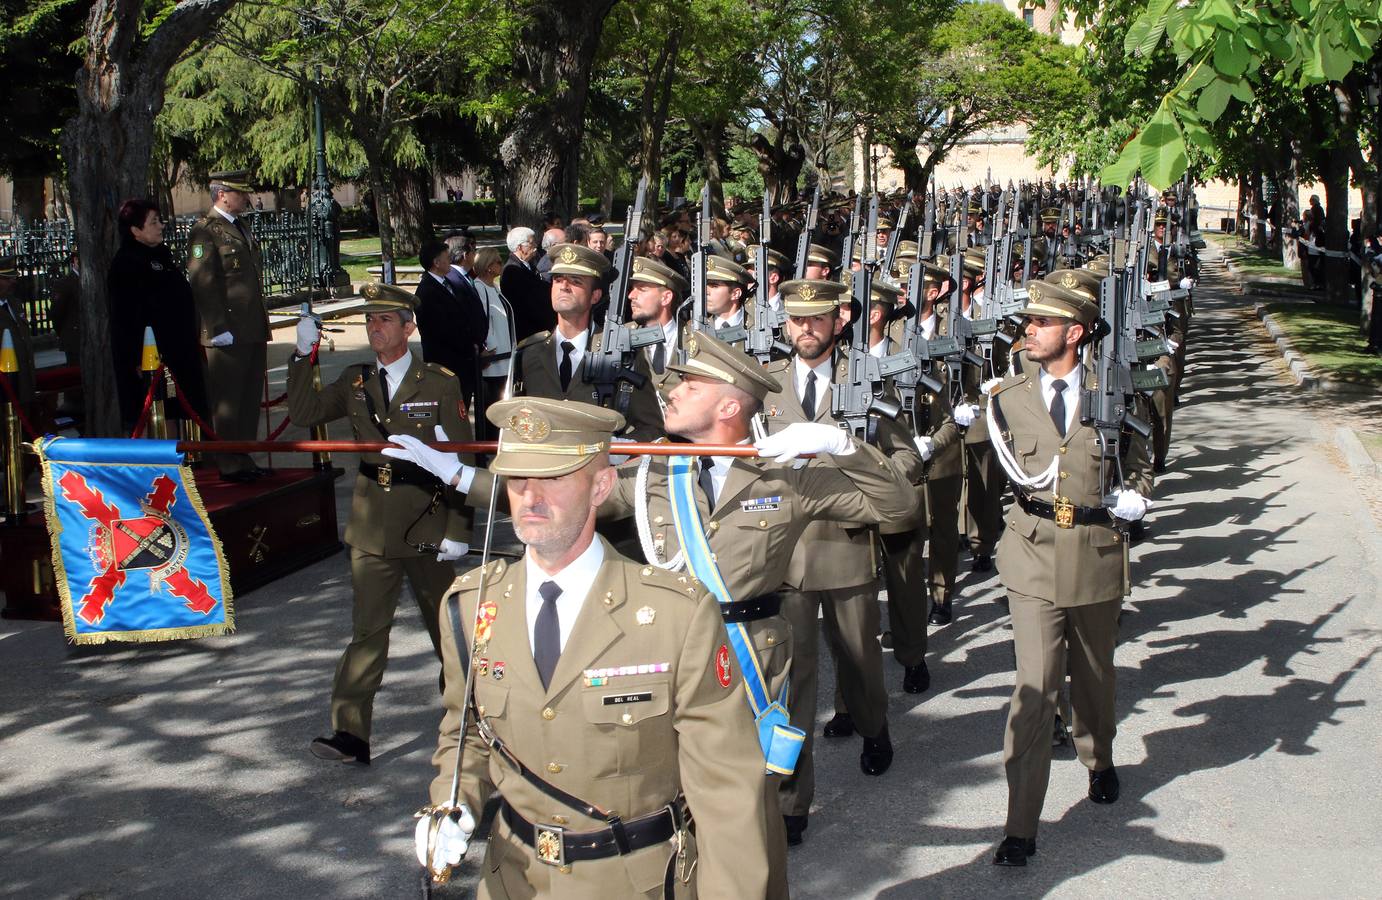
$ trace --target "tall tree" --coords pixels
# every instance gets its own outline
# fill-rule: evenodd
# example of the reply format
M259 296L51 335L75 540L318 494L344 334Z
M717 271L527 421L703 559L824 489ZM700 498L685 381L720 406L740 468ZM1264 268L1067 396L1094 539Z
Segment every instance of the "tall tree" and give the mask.
M63 129L62 143L81 260L81 309L84 328L81 363L87 434L112 435L118 430L118 414L112 373L104 279L118 242L116 215L121 198L146 195L155 118L163 106L166 77L178 58L231 8L236 0L186 0L162 6L136 0L95 0L86 21L84 63L77 75L77 111Z

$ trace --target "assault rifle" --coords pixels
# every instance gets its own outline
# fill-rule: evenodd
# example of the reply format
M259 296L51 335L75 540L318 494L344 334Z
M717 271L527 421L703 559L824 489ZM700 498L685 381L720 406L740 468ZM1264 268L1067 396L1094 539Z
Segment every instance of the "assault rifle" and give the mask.
M665 338L659 326L633 329L625 323L625 312L636 247L640 237L646 199L647 183L646 175L639 183L634 204L626 218L624 238L618 257L618 273L613 285L599 347L587 355L583 380L594 386L598 403L626 415L633 391L646 385L647 377L634 369L635 354L640 348L656 344Z
M755 269L756 283L753 300L752 317L746 317L747 332L745 350L764 364L772 360L775 352L783 356L790 354L790 348L776 339L775 335L783 320L772 307L769 300L770 283L769 278L770 259L768 253L772 230L770 195L765 189L760 217L760 230L758 247L755 257Z
M928 261L935 255L934 244L934 236L936 224L936 197L933 183L925 207L922 227L918 237L918 259L922 261Z
M880 269L885 278L890 278L899 242L906 225L911 205L911 193L909 192L906 200L899 212L884 253L881 263Z
M814 232L817 226L820 191L819 183L813 191L811 200L807 210L806 216L802 231L798 239L793 278L805 278L805 271L809 255L809 247Z
M700 208L697 219L697 239L696 248L690 258L690 296L691 312L689 326L693 331L702 331L706 326L706 257L709 252L711 223L709 186L708 182L701 187ZM686 360L685 342L679 341L677 350L679 361L684 364Z
M869 334L868 321L871 304L872 284L875 268L881 261L876 252L879 198L876 194L872 198L864 233L865 241L861 256L861 266L852 276L852 298L860 305L861 314L853 324L847 355L846 377L832 387L832 414L840 425L869 442L874 442L877 414L895 418L901 411L901 404L891 399L880 396L879 391L884 376L878 359L869 353Z
M958 238L959 245L951 255L951 273L952 291L946 314L946 334L955 340L960 348L961 353L945 357L953 405L962 402L964 394L963 366L967 364L982 367L984 360L970 349L973 338L970 320L964 317L960 309L962 301L963 263L964 254L963 247L966 242L968 221L967 215L962 215L960 219Z

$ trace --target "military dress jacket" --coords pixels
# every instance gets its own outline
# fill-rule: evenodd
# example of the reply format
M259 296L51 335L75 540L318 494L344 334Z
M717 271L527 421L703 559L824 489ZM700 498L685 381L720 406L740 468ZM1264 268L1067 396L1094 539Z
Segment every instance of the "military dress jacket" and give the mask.
M586 350L573 374L566 391L562 390L558 363L561 338L558 332L542 332L522 341L515 350L513 395L572 400L599 405L597 386L584 380L591 355L601 347L602 332L593 328L589 334ZM650 378L643 387L634 389L624 416L628 424L621 436L638 441L650 441L664 435L662 411L656 396L656 386ZM645 377L651 373L637 352L634 369Z
M1053 520L1032 515L1015 502L1008 507L1005 529L998 545L997 562L1005 588L1048 601L1061 608L1120 599L1127 593L1127 545L1113 518L1063 529ZM1078 507L1103 507L1105 494L1117 488L1116 473L1110 465L1101 478L1102 449L1095 429L1080 424L1078 413L1064 439L1058 434L1042 395L1037 367L1027 362L1028 373L1008 377L992 391L989 402L998 406L1004 433L994 439L1006 441L1021 468L1030 475L1043 471L1055 457L1061 468L1056 483L1060 495ZM1133 433L1122 462L1126 486L1148 497L1152 491L1146 441ZM1057 494L1049 488L1029 495L1051 504Z
M870 533L873 526L887 529L888 533L902 533L924 527L926 511L923 489L925 469L908 427L903 423L884 417L878 417L877 446L907 491L918 502L911 514L883 519L866 518L850 521L818 521L811 523L794 548L785 583L799 590L824 590L850 588L871 583L875 577ZM830 386L818 385L818 400L815 417L808 419L796 391L793 372L794 362L790 359L771 364L768 369L779 381L782 391L767 395L763 405L769 433L777 433L792 423L807 422L836 425L831 409ZM848 364L844 353L839 353L834 366L834 377L837 382L848 377ZM833 464L838 457L813 460L808 468Z
M269 331L267 311L262 294L260 249L249 234L249 222L242 216L239 221L244 224L244 232L213 209L194 224L189 234L187 272L199 318L203 345L219 334L229 332L238 344L269 341Z
M697 825L695 844L685 863L699 897L765 897L767 880L767 829L762 806L763 761L752 719L745 715L742 680L713 596L697 580L633 562L604 542L605 559L577 617L547 688L543 689L532 653L526 606L526 564L494 561L488 569L482 605L479 568L456 579L441 612L445 712L433 761L439 771L429 790L433 804L449 802L464 701L464 666L452 618L454 609L474 658L474 708L510 752L544 780L579 799L630 820L657 812L682 794ZM661 886L676 845L672 840L624 855L575 862L565 871L538 861L534 850L514 837L502 814L496 820L482 874L490 897L551 897L574 900L638 897ZM486 747L473 722L469 728L460 784L463 799L477 815L494 790L529 823L560 826L574 832L601 830L608 825L550 797ZM533 891L525 872L545 874Z
M425 442L435 441L434 426L441 424L452 441L473 441L473 429L463 414L459 384L449 369L426 363L412 353L411 364L389 403L385 404L374 364L349 365L334 382L318 391L313 384L311 360L292 358L287 365L288 413L295 423L306 428L348 417L354 440L374 441L387 439L386 432L409 434ZM442 538L469 543L473 514L449 488L434 502L434 490L422 484L392 483L386 489L379 476L369 477L364 472L357 474L344 541L357 550L390 558L408 558L420 555L409 543L439 545ZM368 466L390 465L392 469L402 469L398 461L373 451L361 454L360 462ZM372 402L384 430L372 419L366 397Z

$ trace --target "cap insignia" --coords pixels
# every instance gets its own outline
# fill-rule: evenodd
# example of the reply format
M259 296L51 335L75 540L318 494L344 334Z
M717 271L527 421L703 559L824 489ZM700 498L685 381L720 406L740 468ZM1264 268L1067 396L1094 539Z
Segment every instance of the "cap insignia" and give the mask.
M797 293L801 300L805 302L810 302L815 299L817 292L815 288L810 286L804 286L797 291Z
M1033 301L1040 301L1042 298L1042 291L1039 285L1033 284L1028 289L1028 298Z
M362 294L368 299L375 300L379 292L377 284L369 283L362 288Z
M541 441L550 434L551 426L545 417L528 407L523 407L509 419L508 429L515 433L522 441L530 443Z
M633 272L640 273L644 271L644 265L641 260L636 258L633 265Z
M1060 284L1067 289L1074 289L1078 284L1078 280L1073 273L1068 272L1061 277Z
M563 248L559 255L559 261L564 264L573 264L577 259L577 254L574 248L568 246Z
M696 338L693 337L688 340L686 347L688 355L693 358L697 356L700 348Z

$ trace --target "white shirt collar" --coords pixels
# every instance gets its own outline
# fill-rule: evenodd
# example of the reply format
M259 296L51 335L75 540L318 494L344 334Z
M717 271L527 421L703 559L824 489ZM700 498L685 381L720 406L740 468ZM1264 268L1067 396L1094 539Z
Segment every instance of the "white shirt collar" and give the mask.
M237 223L237 217L218 207L213 206L212 209L223 217L227 221L232 224Z
M437 275L436 273L428 271L428 274L436 280L441 286L449 288L449 283L444 276Z
M936 333L938 322L938 316L933 307L932 314L920 322L923 339L928 341L932 339Z
M891 343L891 338L885 335L880 341L870 346L868 351L870 355L876 358L882 359L888 356Z
M376 358L376 365L387 373L389 391L385 401L389 401L403 381L412 362L411 352L406 352L394 362L385 365Z
M744 321L744 310L741 305L729 318L723 318L717 315L713 317L713 327L717 329L722 325L732 328L742 325Z
M563 357L564 351L561 345L564 341L569 341L575 348L571 353L571 357L573 372L578 368L588 346L590 334L589 330L584 330L575 337L569 339L562 335L560 331L554 331L553 336L556 355L555 359L559 367Z
M549 575L540 568L529 553L524 556L526 579L526 616L531 650L535 644L535 624L543 603L539 588L545 581L555 582L562 590L556 601L561 646L564 650L582 607L604 561L605 555L602 540L594 535L585 551L555 575Z
M1065 400L1066 418L1066 435L1070 433L1079 414L1080 394L1082 383L1082 363L1077 363L1074 369L1061 379L1066 385L1062 394ZM1052 386L1056 378L1052 376L1042 366L1039 370L1039 380L1044 404L1049 411L1056 391Z
M815 372L817 381L816 390L817 412L819 412L821 402L829 393L829 388L833 381L833 358L829 353L814 367L809 366L800 356L793 354L793 378L798 399L804 396L808 373Z

